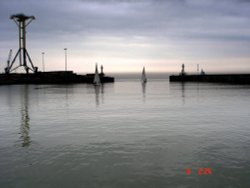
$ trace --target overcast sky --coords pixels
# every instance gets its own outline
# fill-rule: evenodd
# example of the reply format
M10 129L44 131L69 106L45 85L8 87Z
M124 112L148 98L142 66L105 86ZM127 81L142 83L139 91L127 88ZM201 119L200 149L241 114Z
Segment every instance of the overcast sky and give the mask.
M45 52L45 64L46 70L64 70L64 48L68 48L68 68L77 72L93 72L96 64L103 65L106 72L140 72L145 65L147 71L180 72L182 62L186 65L186 72L196 71L197 64L207 72L250 72L250 0L123 0L16 0L0 0L0 67L2 72L8 57L9 50L13 48L14 56L18 48L18 29L15 23L9 19L10 15L20 13L28 15L33 15L37 18L27 27L27 49L35 65L42 69L42 52Z

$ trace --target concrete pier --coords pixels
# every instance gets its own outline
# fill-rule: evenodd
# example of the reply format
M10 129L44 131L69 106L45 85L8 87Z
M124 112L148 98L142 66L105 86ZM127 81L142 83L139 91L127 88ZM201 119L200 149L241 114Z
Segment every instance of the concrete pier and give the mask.
M65 84L84 83L93 83L93 78L91 74L83 75L79 75L75 73L72 71L52 71L50 72L40 72L27 74L23 73L22 73L0 74L0 85L22 84ZM113 77L109 77L102 75L100 75L101 84L102 83L114 82L115 79Z
M250 74L217 74L199 75L186 75L188 74L183 75L179 74L181 75L171 75L169 78L170 82L205 82L220 83L224 83L241 84L250 84Z

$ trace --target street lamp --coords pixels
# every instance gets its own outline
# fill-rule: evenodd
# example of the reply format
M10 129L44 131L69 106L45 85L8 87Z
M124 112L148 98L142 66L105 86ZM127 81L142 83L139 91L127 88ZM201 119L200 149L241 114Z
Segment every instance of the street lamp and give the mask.
M65 71L67 71L67 48L64 48L65 52Z
M45 71L45 67L44 60L44 56L45 52L42 52L42 68L44 73Z

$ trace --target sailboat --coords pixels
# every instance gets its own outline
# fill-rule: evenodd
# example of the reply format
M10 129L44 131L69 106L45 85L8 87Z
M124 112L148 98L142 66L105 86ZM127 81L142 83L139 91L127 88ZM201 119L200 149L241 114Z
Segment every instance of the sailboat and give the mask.
M100 77L99 78L98 67L96 63L95 73L94 77L93 84L97 86L101 84Z
M144 66L142 72L141 81L142 83L146 83L147 81L147 79L145 71L145 67Z

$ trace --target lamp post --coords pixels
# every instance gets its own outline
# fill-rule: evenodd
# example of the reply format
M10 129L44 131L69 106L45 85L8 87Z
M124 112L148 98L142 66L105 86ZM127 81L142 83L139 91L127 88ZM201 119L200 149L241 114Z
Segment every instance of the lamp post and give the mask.
M64 48L65 52L65 71L67 71L67 48Z
M44 73L45 71L45 67L44 60L44 56L45 52L42 52L42 68Z

